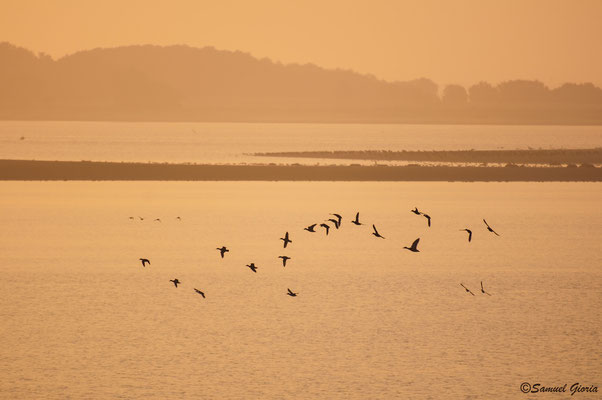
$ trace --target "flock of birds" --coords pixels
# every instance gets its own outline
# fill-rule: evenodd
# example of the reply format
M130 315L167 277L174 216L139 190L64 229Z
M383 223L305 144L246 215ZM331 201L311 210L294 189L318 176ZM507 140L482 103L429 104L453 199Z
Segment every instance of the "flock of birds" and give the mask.
M342 215L335 213L330 213L334 218L330 218L319 226L325 230L325 234L328 235L331 228L326 222L330 222L334 225L335 229L339 229L342 223ZM420 211L415 207L411 212L419 216L426 218L428 227L431 227L431 217L427 214ZM402 247L412 252L420 252L418 245L421 238L416 238L410 246ZM286 249L289 243L292 243L288 230L283 237L279 239L283 241L283 248ZM223 260L226 253L230 251L226 246L216 248ZM349 221L356 226L364 225L360 222L360 213L357 212L354 220ZM316 233L317 222L304 228L304 230L312 233ZM373 232L371 234L378 238L385 239L378 231L375 225L372 223ZM282 259L282 265L286 268L287 261L292 258L286 255L282 255L277 257ZM499 234L483 219L487 231L499 236ZM141 263L143 268L151 264L149 259L145 258L140 258ZM253 262L246 265L252 272L256 273L258 268ZM472 232L469 228L459 229L468 233L468 242L470 243L472 239ZM294 292L288 287L285 294L292 297L296 297L298 293ZM176 288L182 283L176 278L170 280ZM462 283L460 283L467 293L476 296L473 292ZM197 288L193 288L195 292L205 298L205 293ZM490 296L492 295L485 291L481 280L481 293ZM160 218L155 218L154 222L161 222ZM137 218L144 220L143 216ZM132 221L135 217L129 217ZM175 219L181 220L179 216Z

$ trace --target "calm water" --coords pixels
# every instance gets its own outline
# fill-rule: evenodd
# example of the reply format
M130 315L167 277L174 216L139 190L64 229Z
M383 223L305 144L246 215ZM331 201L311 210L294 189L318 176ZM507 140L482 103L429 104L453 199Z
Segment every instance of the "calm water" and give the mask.
M441 150L554 148L593 148L602 146L602 126L561 126L395 125L303 124L195 123L126 123L104 122L24 122L0 121L0 159L67 160L222 163L292 162L290 159L260 158L244 155L257 152L340 150ZM294 159L294 162L313 164L317 162L344 163L348 161Z
M214 182L182 183L154 182L0 182L0 316L0 399L140 399L203 398L261 399L528 398L518 390L523 381L551 386L576 383L602 387L601 362L602 257L600 253L602 185L593 183L300 183ZM343 213L344 225L326 236L322 230L312 235L301 228L325 220L330 212ZM432 215L433 226L427 229L425 219L409 212L415 205ZM401 249L420 236L420 254ZM502 236L496 237L484 230L483 216ZM285 251L279 239L288 230L293 241ZM358 210L365 225L357 227L349 223ZM216 249L223 244L232 249L222 261ZM473 228L472 244L458 229ZM370 235L372 222L387 240ZM599 398L599 394L575 394L576 399ZM138 258L150 258L152 265L142 269ZM276 256L292 256L285 269ZM256 275L244 266L251 261L259 267ZM295 299L285 295L287 287L300 293ZM537 398L570 398L552 394L537 394ZM474 297L462 290L460 282L476 292ZM194 286L206 292L206 300L193 292ZM177 290L169 281L175 277L183 283ZM492 296L480 294L480 280Z

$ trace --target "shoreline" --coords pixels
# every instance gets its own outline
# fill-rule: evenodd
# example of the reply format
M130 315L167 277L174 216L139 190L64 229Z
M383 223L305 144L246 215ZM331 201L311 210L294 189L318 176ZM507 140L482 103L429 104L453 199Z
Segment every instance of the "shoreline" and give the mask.
M528 167L516 166L496 167L474 166L382 166L341 165L321 166L297 165L269 165L265 164L243 165L187 164L119 162L10 160L9 160L0 160L0 181L54 181L58 180L103 181L421 181L474 182L602 182L602 168L588 167Z

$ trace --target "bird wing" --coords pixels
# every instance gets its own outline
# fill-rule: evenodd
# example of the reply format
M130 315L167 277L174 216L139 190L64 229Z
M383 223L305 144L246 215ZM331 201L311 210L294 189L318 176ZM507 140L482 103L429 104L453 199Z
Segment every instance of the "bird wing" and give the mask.
M285 234L285 240L288 241L289 239L289 234L287 231Z
M480 282L481 286L481 290L484 292L482 281Z
M289 289L291 288L287 288L288 293L292 295L295 294Z
M417 238L412 244L411 248L417 249L416 248L419 242L420 238Z
M472 231L468 230L469 236L468 240L470 243L472 235Z
M380 236L380 235L377 230L374 224L373 223L373 227L374 233L379 236Z
M483 221L488 228L490 228L489 224L487 223L485 219L483 219Z
M359 212L357 212L355 220L357 222L359 222Z

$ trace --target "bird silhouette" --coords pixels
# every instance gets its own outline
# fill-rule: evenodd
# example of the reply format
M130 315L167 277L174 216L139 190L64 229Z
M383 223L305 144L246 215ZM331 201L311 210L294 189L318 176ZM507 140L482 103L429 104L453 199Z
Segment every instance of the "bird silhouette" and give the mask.
M145 264L148 263L150 265L151 264L149 260L145 258L142 258L138 259L142 262L142 266L145 267Z
M490 294L484 290L482 280L481 282L481 292L484 294L486 294L490 296L492 295Z
M464 231L468 232L468 242L471 242L472 235L472 231L470 229L464 228L466 229L460 229L460 231Z
M421 213L417 208L416 206L414 210L411 210L411 212L417 214L415 215L420 215Z
M373 223L373 228L374 232L372 234L377 237L380 238L386 239L381 235L380 235L376 228L374 224Z
M351 222L356 225L362 225L359 221L359 213L358 211L355 218L356 219L351 221Z
M466 291L467 292L474 296L475 296L474 293L467 288L461 283L460 284Z
M287 260L288 260L291 258L287 256L280 256L277 258L281 258L283 263L283 267L287 266L286 265Z
M332 219L328 219L328 221L332 222L335 226L336 229L339 229L339 223L337 219L336 219L330 218Z
M334 213L329 214L335 216L338 220L338 227L340 227L342 220L342 216L340 214Z
M156 221L161 222L160 218L157 218L153 221Z
M201 291L195 288L194 287L194 291L199 294L204 298L205 298L205 296L204 292Z
M498 236L500 236L499 234L492 229L486 221L484 218L483 221L484 222L486 226L488 231L493 233Z
M328 235L330 227L329 225L323 223L319 225L324 228L325 228L326 232L326 235Z
M314 229L317 224L313 224L305 228L303 229L310 232L315 232L315 229Z
M139 216L138 218L142 221L143 219L144 221L144 218Z
M290 288L287 288L287 295L291 296L292 297L296 297L298 293L292 292Z
M254 263L252 263L245 266L249 267L255 274L257 272L257 268Z
M221 248L215 248L220 251L221 257L222 258L224 258L224 254L227 252L229 252L229 249L226 248L226 246L222 246Z
M431 225L431 217L428 215L424 213L421 214L426 218L427 218L428 222L428 227L432 226Z
M292 240L289 239L289 235L288 231L287 231L284 238L281 238L279 239L284 241L284 248L286 248L288 243L292 243Z
M177 278L169 281L172 282L173 282L176 288L179 286L177 285L181 283Z
M177 216L176 218L177 220L181 220L181 217Z
M132 216L129 217L130 220L134 220L134 217Z
M413 244L409 247L404 246L404 249L407 249L413 252L419 252L419 249L418 251L417 246L419 242L420 238L418 238L412 243Z

